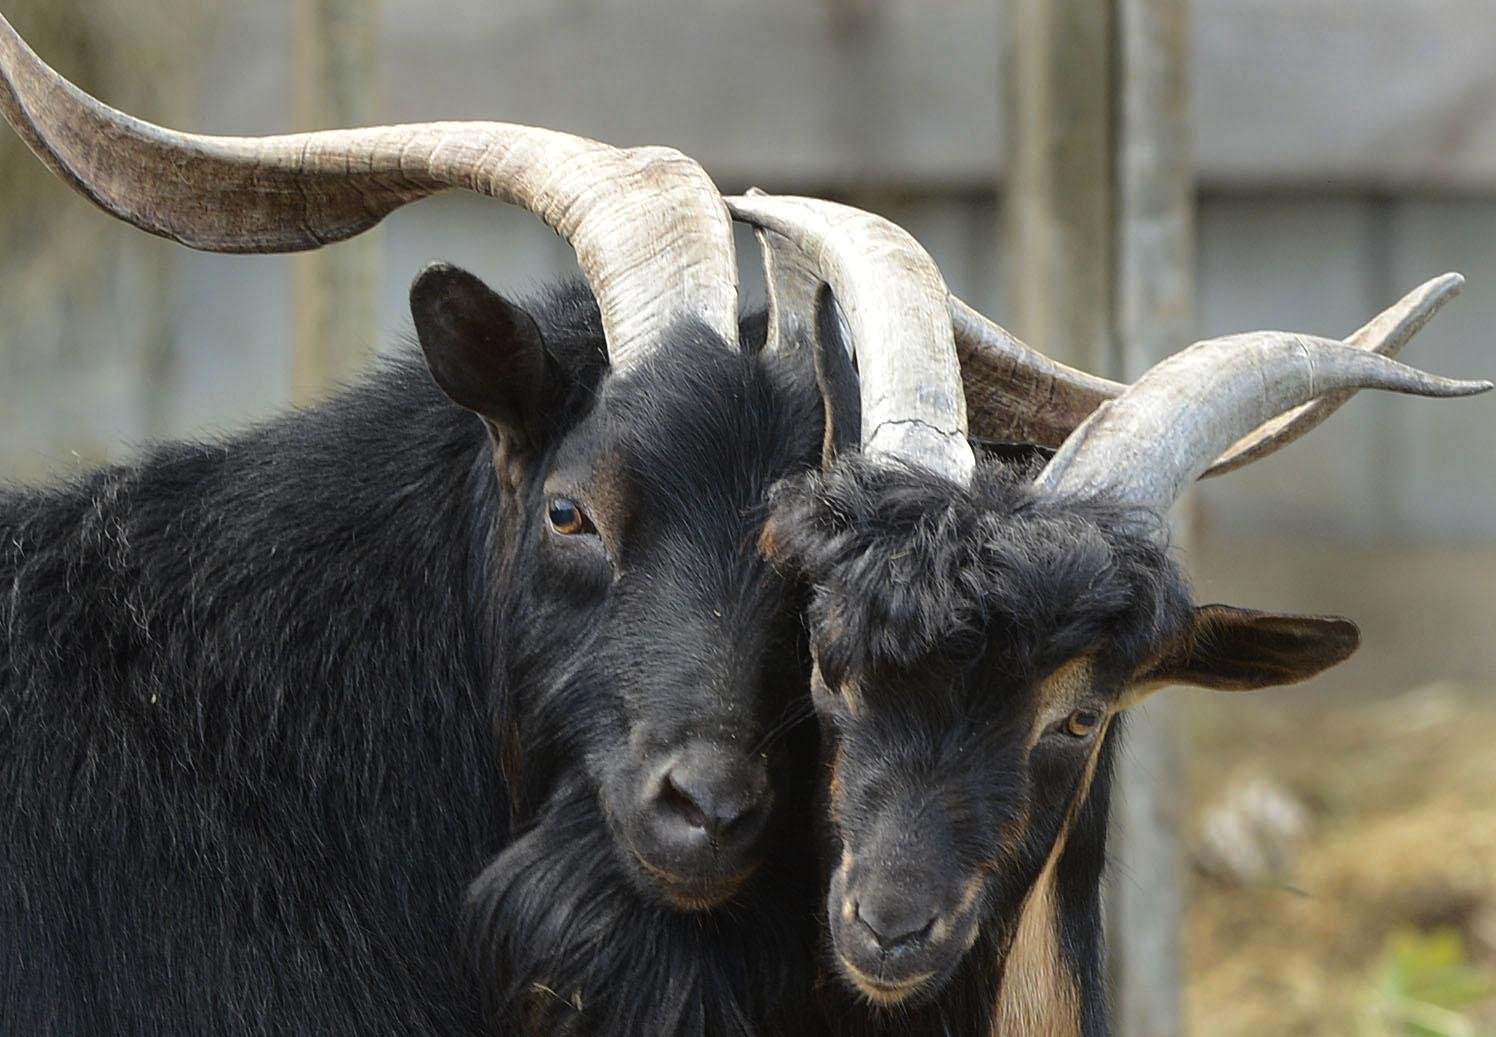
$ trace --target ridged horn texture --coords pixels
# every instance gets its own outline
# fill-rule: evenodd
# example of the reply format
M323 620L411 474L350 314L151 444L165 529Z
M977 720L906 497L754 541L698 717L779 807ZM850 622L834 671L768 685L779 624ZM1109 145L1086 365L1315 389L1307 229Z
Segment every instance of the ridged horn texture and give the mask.
M1101 406L1062 446L1035 482L1040 490L1059 495L1096 495L1162 513L1223 450L1254 429L1314 399L1367 387L1432 397L1468 396L1492 389L1490 381L1459 381L1428 374L1372 351L1333 340L1281 332L1255 332L1199 342L1157 364L1121 396Z
M737 341L737 277L729 218L713 182L695 162L670 148L619 149L581 137L514 124L478 122L427 123L254 138L210 137L167 130L125 115L84 93L47 66L0 15L0 109L33 150L55 173L105 210L138 227L197 249L226 252L286 252L312 249L359 234L402 205L452 187L473 191L530 210L570 243L599 302L612 363L618 367L650 352L670 329L687 319L704 322L733 347Z
M966 486L971 480L976 461L967 438L966 410L945 285L933 261L909 234L888 220L849 206L816 199L784 196L748 195L725 199L733 217L776 235L803 253L811 269L831 289L844 315L857 359L861 394L862 452L917 464ZM799 261L787 256L773 262L793 264Z
M1127 386L1058 363L1033 348L953 295L949 299L950 316L962 372L971 431L974 435L998 441L1032 443L1056 449L1099 405L1121 394Z

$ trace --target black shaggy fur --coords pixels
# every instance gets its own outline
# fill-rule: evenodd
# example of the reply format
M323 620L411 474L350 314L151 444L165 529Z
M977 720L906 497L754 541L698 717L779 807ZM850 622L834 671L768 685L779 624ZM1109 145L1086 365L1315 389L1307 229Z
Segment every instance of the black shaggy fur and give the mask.
M623 870L582 767L593 732L618 721L588 668L647 665L597 654L596 587L541 595L533 560L540 487L501 490L483 423L439 394L419 364L401 359L338 398L221 443L172 445L48 490L4 490L0 507L0 1032L11 1034L405 1034L788 1035L806 1031L814 876L767 866L726 909L684 914L639 891ZM749 493L815 459L819 405L812 382L720 348L692 352L700 361L639 374L649 391L613 420L632 425L633 461L662 481L664 497L712 484L717 465ZM552 425L565 429L592 409L605 364L595 307L584 291L568 290L535 311L554 355L573 376L566 398L550 401ZM745 575L745 609L794 617L790 591ZM751 542L681 563L682 588L700 566L727 573L755 562ZM803 648L762 635L739 662L773 655L803 681ZM644 634L668 641L675 624L695 622L695 598L688 617L656 609ZM803 724L792 757L814 756ZM776 839L797 841L791 808Z
M842 859L841 832L871 832L917 772L943 782L909 808L902 836L938 874L989 873L976 913L977 940L935 989L890 1007L875 1006L846 987L827 939L821 1007L833 1033L868 1037L991 1033L1005 956L1023 898L1036 881L1079 783L1078 757L1038 746L1027 765L1017 750L1031 715L1027 691L1062 662L1101 648L1100 666L1106 673L1125 674L1186 631L1191 603L1186 584L1164 548L1142 532L1159 519L1097 501L1047 499L1030 486L1043 457L980 462L971 488L959 488L933 475L851 455L780 489L764 542L772 555L814 587L808 620L824 685L820 709L829 719L839 797L824 808L836 820L821 854L830 867ZM1106 1029L1099 894L1112 760L1121 732L1115 723L1057 870L1061 954L1082 988L1083 1033L1102 1034ZM925 843L920 823L930 807L948 821L950 842ZM862 701L853 716L839 688L849 681ZM1005 845L1000 833L1011 823L1024 832L1018 845ZM1016 811L1027 802L1033 821Z
M779 487L769 538L773 555L819 590L807 610L811 628L836 634L818 643L820 663L832 683L845 675L905 672L933 662L961 667L996 646L1009 664L1040 672L1103 640L1122 664L1133 664L1183 631L1190 604L1186 582L1165 548L1143 532L1160 519L1101 500L1056 499L1034 492L1031 481L1043 463L1037 454L1029 461L980 463L970 487L960 487L927 472L847 456L827 470Z

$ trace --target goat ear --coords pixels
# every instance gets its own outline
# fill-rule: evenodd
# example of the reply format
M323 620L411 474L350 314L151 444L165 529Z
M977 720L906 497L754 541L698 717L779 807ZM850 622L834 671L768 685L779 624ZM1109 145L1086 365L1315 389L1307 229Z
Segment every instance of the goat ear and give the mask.
M1132 705L1161 687L1182 684L1229 691L1242 691L1301 682L1347 659L1360 645L1359 629L1351 620L1330 616L1308 616L1262 612L1221 605L1204 605L1193 610L1192 631L1175 646L1139 670L1131 679L1125 705Z
M857 450L861 441L861 409L860 386L846 324L829 286L823 286L817 298L816 315L815 372L825 406L825 431L823 443L823 462L827 464L840 454Z
M538 326L525 311L497 294L471 273L448 264L434 263L423 269L410 289L410 304L417 335L429 369L439 387L453 402L486 418L492 428L521 448L531 445L537 435L548 380L556 377Z

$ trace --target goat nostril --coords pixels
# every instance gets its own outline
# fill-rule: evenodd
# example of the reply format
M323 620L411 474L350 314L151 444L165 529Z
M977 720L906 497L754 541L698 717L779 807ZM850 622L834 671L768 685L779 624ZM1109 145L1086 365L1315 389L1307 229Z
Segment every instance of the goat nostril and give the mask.
M708 783L698 787L689 780L690 775L672 771L664 776L658 798L661 806L695 828L703 830L715 837L726 834L739 822L751 815L762 798L755 789L738 787L718 788Z
M860 901L854 908L854 913L858 921L868 932L880 948L885 951L925 941L933 929L938 913L913 912L897 909L885 912L872 908L865 909Z
M671 776L667 774L664 778L659 800L668 809L678 814L693 827L709 830L715 829L712 821L696 802L672 780Z

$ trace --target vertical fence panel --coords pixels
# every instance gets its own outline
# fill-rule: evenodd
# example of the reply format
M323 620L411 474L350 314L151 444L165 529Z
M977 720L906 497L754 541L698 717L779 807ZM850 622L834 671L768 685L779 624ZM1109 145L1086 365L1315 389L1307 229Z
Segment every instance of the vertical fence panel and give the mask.
M1013 264L1013 311L1017 331L1047 353L1117 377L1133 378L1149 364L1187 343L1191 324L1193 207L1187 103L1187 0L1018 0L1013 9L1010 112L1012 171L1007 208ZM1116 1028L1121 1037L1175 1037L1179 1032L1179 929L1181 898L1177 837L1177 772L1167 711L1158 705L1134 719L1119 772L1112 885L1107 904Z
M1155 362L1190 343L1192 337L1194 202L1189 103L1189 0L1115 0L1114 85L1116 119L1114 197L1116 240L1113 376L1132 381ZM1116 867L1110 898L1112 973L1116 1030L1120 1037L1174 1037L1181 1032L1181 964L1179 942L1184 901L1182 860L1177 833L1183 799L1172 711L1162 695L1131 716L1117 774L1113 852ZM1178 524L1176 546L1187 523Z
M1109 356L1111 275L1110 14L1113 0L1017 0L1012 7L1008 125L1011 131L1011 181L1006 210L1012 266L1011 301L1014 331L1047 354L1097 370Z
M314 399L358 371L375 349L377 332L377 302L381 232L376 230L339 244L297 257L293 291L295 345L292 378L294 396L301 401ZM292 38L295 121L301 129L349 127L379 123L378 74L379 0L299 0L293 5Z

